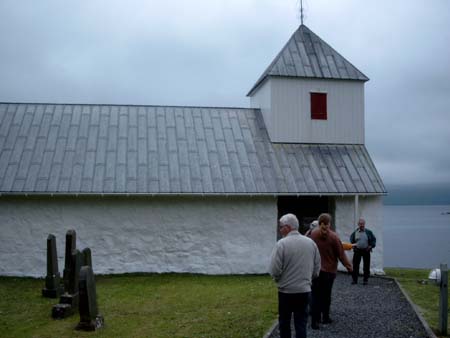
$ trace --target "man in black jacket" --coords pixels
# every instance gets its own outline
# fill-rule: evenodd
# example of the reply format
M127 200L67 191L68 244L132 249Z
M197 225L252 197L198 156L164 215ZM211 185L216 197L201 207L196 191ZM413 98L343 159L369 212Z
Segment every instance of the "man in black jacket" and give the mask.
M363 261L363 284L367 285L370 273L370 254L372 250L376 245L376 238L373 234L369 229L365 228L365 220L361 217L358 222L358 228L351 234L350 238L350 242L356 244L354 247L353 263L352 284L357 284L360 263L362 257Z

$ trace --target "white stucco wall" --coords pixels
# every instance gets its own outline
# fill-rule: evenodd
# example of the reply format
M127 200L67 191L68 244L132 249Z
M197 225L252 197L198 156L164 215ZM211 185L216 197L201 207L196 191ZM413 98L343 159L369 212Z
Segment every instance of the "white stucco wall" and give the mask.
M46 275L46 241L49 233L56 235L59 260L59 270L61 274L64 266L65 233L70 229L75 229L77 234L77 249L90 247L92 251L93 266L95 273L154 272L182 272L214 274L266 273L269 257L276 240L276 223L277 211L276 198L266 197L128 197L118 198L107 197L77 198L47 197L43 198L9 197L2 196L0 200L0 275L29 276L39 277Z
M383 267L383 217L382 210L383 212L382 197L380 196L360 196L358 206L359 206L357 216L366 219L366 227L373 232L377 240L377 244L371 255L371 273L378 274L384 274ZM336 231L342 241L349 242L349 238L351 234L357 227L354 219L355 215L355 201L354 197L336 197L335 202L335 219ZM351 263L353 255L352 251L346 251ZM361 260L360 270L362 274L363 263ZM341 264L340 266L340 270L345 270Z

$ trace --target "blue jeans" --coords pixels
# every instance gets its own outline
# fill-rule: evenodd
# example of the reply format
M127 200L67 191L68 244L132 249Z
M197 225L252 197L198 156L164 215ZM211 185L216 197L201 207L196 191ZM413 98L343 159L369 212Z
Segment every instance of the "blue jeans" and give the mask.
M279 326L280 338L291 338L291 317L294 313L294 325L296 334L295 338L306 338L306 329L308 314L307 312L308 308L309 292L305 293L295 293L291 294L278 292L279 308Z

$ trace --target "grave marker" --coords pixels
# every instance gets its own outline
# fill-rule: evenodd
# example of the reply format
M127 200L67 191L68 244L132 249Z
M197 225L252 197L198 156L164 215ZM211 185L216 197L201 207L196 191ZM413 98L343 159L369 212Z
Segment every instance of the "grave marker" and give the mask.
M64 318L69 316L73 314L77 306L78 308L79 298L78 285L80 269L81 268L82 256L79 250L72 251L71 259L69 262L69 268L67 272L67 281L65 281L66 286L65 287L65 292L60 299L60 303L53 306L52 311L52 317L58 319Z
M89 266L93 269L92 263L92 259L91 250L90 248L86 248L82 250L83 262L82 266Z
M86 265L81 268L79 283L79 305L80 321L75 330L94 331L103 327L104 325L104 318L98 312L96 296L96 288L93 270L91 266Z
M53 234L49 234L47 240L47 274L45 280L45 288L42 289L42 296L50 298L57 298L63 293L63 289L60 284L60 274L58 270L58 264L56 244L56 239Z
M66 235L65 250L65 264L63 272L64 290L65 291L67 292L69 285L69 279L70 267L72 256L72 251L77 249L76 248L76 234L75 230L71 230L73 229L67 231Z

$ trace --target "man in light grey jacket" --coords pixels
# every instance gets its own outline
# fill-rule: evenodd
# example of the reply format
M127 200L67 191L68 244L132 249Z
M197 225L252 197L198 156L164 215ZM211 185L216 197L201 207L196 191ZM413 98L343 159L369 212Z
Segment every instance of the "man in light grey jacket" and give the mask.
M299 224L297 217L292 214L286 214L279 219L279 230L283 238L278 241L272 253L269 271L278 287L278 301L280 338L291 338L291 330L290 325L292 312L294 315L294 324L297 338L306 338L306 328L308 313L308 301L311 290L312 279L319 275L321 263L320 258L320 254L316 245L311 239L300 234L298 230Z

